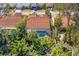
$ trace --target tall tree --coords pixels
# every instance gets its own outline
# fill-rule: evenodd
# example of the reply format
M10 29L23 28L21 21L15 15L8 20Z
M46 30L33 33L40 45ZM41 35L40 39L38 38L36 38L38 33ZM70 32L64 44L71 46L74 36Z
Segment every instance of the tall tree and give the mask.
M18 37L17 35L18 38L16 39L22 39L26 33L26 17L24 16L22 20L21 19L20 23L17 24L16 29L17 27L17 31Z

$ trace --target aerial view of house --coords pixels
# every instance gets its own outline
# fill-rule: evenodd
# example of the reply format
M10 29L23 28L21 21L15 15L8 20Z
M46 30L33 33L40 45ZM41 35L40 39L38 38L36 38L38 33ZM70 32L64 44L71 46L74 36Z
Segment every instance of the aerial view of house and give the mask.
M43 35L49 34L50 36L50 19L47 15L43 14L45 15L33 15L28 17L27 24L27 32L32 31L36 31L40 33L38 34L45 36Z
M8 56L6 55L11 56L79 56L79 4L73 3L65 3L67 4L61 3L0 3L0 53L1 57L3 55Z

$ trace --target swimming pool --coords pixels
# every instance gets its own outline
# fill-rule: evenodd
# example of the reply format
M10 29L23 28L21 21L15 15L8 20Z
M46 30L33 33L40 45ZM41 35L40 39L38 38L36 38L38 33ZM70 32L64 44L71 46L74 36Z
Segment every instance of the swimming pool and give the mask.
M44 31L37 31L37 32L40 37L44 37L46 34L46 32Z

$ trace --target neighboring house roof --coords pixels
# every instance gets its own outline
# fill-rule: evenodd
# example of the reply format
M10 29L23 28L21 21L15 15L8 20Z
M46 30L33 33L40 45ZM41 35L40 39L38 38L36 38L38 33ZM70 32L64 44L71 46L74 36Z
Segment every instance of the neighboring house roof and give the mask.
M21 4L25 7L28 7L29 9L30 3L23 3Z
M34 15L36 16L32 15L34 16L29 16L27 22L27 28L30 29L43 29L41 28L46 29L50 29L50 18L46 15Z
M0 8L6 8L8 6L6 5L8 4L2 3L0 4Z
M53 7L54 4L52 3L46 3L46 6L49 7Z
M23 11L21 10L16 9L15 12L16 13L21 13Z
M46 11L44 10L40 10L36 11L36 14L39 15L45 15L46 13Z
M22 11L22 15L27 15L27 16L34 13L36 11L27 9Z
M10 12L11 17L12 16L17 16L15 17L19 16L22 16L21 12L22 14L22 10L17 10L19 9L15 10L14 10Z
M63 16L61 17L62 23L62 28L65 28L65 30L68 26L68 17L67 16ZM71 25L75 23L75 21L74 21L70 18L69 26L70 25Z
M22 3L17 3L16 6L17 9L22 9L23 7Z
M1 16L0 19L0 27L15 27L22 18L21 16L16 17L18 16Z
M9 6L13 8L16 6L16 3L9 3Z
M39 7L41 6L37 3L33 3L32 2L31 7Z

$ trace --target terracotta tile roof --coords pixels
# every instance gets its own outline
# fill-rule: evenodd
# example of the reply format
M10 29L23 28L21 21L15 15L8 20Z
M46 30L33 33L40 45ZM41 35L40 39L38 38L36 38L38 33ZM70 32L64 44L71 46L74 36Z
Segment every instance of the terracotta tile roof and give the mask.
M0 27L15 27L17 25L15 24L19 24L18 23L21 19L23 17L17 16L19 17L13 16L2 16L2 18L0 18Z
M67 16L62 16L61 18L62 22L62 26L63 28L67 28L68 26L68 20ZM70 18L69 26L70 25L76 23Z
M50 18L46 15L40 15L42 16L38 15L36 16L29 16L28 19L27 24L27 28L33 29L37 29L42 28L50 29Z

